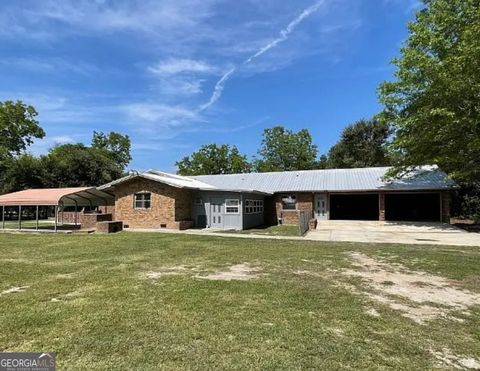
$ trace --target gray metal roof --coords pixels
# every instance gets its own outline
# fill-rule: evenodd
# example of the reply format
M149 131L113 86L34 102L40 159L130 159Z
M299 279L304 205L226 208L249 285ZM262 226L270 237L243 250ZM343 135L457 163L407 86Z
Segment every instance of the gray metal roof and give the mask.
M450 189L456 187L456 183L449 179L446 174L435 166L423 166L411 171L407 176L387 182L382 179L389 168L385 167L345 169L311 170L299 171L218 175L190 176L194 179L221 189L252 189L268 193L288 192L292 191L317 192L323 191L336 192L348 191L409 190L435 190Z

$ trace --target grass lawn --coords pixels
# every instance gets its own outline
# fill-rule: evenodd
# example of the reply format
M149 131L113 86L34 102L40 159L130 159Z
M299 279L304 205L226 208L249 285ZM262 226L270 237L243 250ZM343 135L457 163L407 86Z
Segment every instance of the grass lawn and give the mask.
M40 235L0 234L0 351L57 351L58 369L131 369L146 370L169 369L271 369L428 369L458 365L476 365L480 358L480 249L472 247L411 246L229 238L172 234L123 232L115 235ZM396 293L406 281L412 291L411 299ZM442 299L462 302L451 307L442 304ZM428 303L414 302L423 294Z
M244 230L238 230L240 231L233 230L225 231L230 233L249 234L269 235L280 236L299 236L299 227L294 225L277 225L273 226L267 226L260 228L255 228Z
M36 227L36 221L34 220L26 220L21 222L22 229L35 229ZM54 226L54 220L39 220L38 224L40 229L45 228L50 228ZM19 225L19 224L18 220L6 220L4 224L6 229L17 229ZM1 221L0 222L0 230L3 226L3 225Z

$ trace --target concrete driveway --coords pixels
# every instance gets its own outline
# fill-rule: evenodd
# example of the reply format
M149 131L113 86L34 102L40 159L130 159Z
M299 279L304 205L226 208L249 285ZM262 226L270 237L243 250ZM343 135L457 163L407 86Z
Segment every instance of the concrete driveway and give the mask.
M417 244L451 245L462 246L480 246L480 233L470 233L462 229L448 224L434 223L389 222L371 221L322 221L318 223L316 230L309 231L305 237L308 239L322 241L341 241L375 243L394 243Z

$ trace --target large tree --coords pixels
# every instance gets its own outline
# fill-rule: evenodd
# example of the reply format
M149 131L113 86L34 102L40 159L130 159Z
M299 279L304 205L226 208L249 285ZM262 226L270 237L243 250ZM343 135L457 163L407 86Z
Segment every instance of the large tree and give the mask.
M388 124L382 123L375 120L360 120L355 123L345 128L342 133L340 139L330 150L328 154L327 167L334 168L355 168L375 166L383 166L390 165L390 160L387 148L390 132Z
M212 144L202 145L199 150L175 163L178 169L178 173L182 175L196 175L219 174L245 173L250 171L250 165L245 155L240 154L240 153L236 146L229 147L231 146L225 144L221 145Z
M109 157L123 168L124 168L128 165L132 158L130 153L131 143L130 139L128 135L123 135L119 133L115 132L110 132L109 134L105 134L101 132L94 131L91 146L93 148L103 150Z
M7 157L4 161L4 169L0 173L0 194L12 192L30 188L42 188L44 185L44 171L45 171L39 158L35 157L30 154L23 153L17 156L11 157Z
M392 62L396 65L395 80L381 84L379 91L380 102L385 106L380 118L394 124L396 137L393 142L393 148L398 152L397 173L409 166L424 164L437 164L457 180L464 181L479 181L480 175L480 0L424 0L424 8L417 13L415 21L409 24L409 36L401 50L401 56Z
M43 184L46 187L67 187L90 186L96 186L107 183L122 176L123 168L120 164L111 159L103 150L96 148L86 146L82 144L64 144L52 148L49 153L41 158L42 168L44 169Z
M260 157L255 163L255 170L259 172L278 171L303 170L314 169L318 167L317 154L317 146L313 143L311 135L307 129L301 129L297 133L280 126L264 129L262 144L258 153Z
M43 138L45 133L36 119L37 113L35 108L20 101L6 101L0 103L0 159L20 153L26 149L32 143L34 138Z

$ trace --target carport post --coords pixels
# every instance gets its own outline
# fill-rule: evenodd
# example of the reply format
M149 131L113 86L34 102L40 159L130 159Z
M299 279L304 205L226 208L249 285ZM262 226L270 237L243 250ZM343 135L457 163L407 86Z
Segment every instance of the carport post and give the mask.
M58 205L55 205L55 219L54 230L56 234L57 231L57 226L58 210Z
M36 205L36 230L40 229L39 228L39 207L40 206Z
M2 209L2 229L5 229L5 207L3 204Z
M78 205L77 201L74 199L73 201L75 202L75 206L74 221L75 226L77 226L77 219Z
M18 218L19 216L18 223L18 229L21 230L21 218L22 208L20 204L19 206L19 214Z

